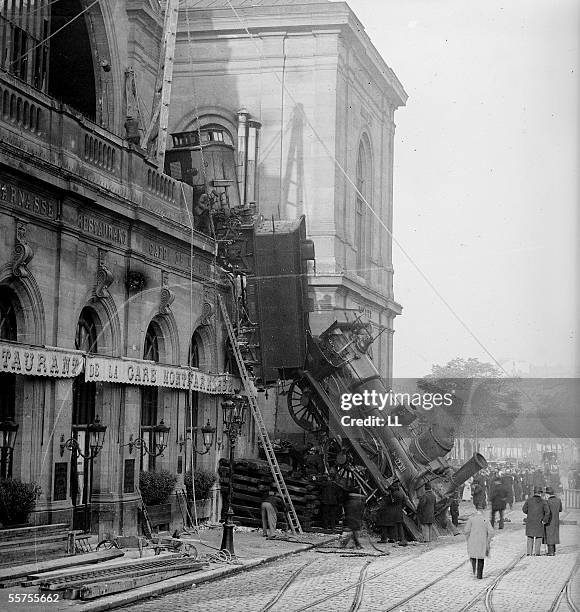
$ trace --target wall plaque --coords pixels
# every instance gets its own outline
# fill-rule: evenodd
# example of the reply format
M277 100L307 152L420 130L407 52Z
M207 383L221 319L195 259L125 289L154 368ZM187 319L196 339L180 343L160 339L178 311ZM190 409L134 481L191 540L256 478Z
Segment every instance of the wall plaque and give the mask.
M66 500L67 496L67 488L68 462L55 462L54 476L54 480L53 501L59 501Z
M134 480L135 470L135 459L126 459L124 463L124 482L123 489L124 493L133 493L135 490L135 484Z

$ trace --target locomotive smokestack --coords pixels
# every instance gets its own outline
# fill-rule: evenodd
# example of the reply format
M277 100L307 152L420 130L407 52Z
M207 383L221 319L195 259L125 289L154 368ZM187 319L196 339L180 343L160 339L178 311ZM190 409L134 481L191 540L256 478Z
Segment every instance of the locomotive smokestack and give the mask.
M449 493L458 487L472 476L481 470L487 467L487 461L483 455L477 453L464 464L458 470L451 478L453 485L448 490Z

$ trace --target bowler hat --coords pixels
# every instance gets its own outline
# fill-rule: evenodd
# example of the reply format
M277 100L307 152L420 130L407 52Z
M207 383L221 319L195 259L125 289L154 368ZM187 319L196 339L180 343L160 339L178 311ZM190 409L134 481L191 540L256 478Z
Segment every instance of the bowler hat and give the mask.
M534 495L540 495L543 491L544 490L540 487L534 487Z
M554 492L553 488L548 486L545 491L547 495L553 495L554 493Z

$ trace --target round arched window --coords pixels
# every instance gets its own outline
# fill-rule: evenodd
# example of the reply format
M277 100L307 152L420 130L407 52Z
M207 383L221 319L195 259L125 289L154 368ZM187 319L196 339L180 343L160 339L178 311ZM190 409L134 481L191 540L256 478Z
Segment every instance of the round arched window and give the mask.
M17 320L15 306L17 298L13 292L7 287L0 287L0 340L9 341L17 341ZM16 374L5 372L0 373L0 420L8 420L15 421L16 403ZM12 454L11 450L7 448L3 448L0 455L0 478L10 478L12 475Z
M157 425L158 415L159 391L157 386L143 386L141 389L141 438L145 440L147 448L154 449L154 433L153 428ZM157 323L151 322L148 327L145 336L143 359L155 362L159 362L160 358L159 346L162 335L161 329ZM142 452L140 462L141 470L155 471L156 457L152 455L147 455L147 459Z

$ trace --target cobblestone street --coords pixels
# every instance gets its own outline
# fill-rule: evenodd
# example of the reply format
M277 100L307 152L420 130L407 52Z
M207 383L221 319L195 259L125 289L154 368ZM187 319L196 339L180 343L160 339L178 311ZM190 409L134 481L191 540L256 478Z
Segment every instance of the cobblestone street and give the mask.
M466 554L463 535L443 537L435 544L415 544L404 548L388 545L389 556L371 556L375 551L367 539L363 540L366 556L344 556L341 551L328 545L322 549L305 552L230 577L124 608L133 612L152 612L160 609L181 612L229 612L246 611L301 612L307 610L335 612L414 611L440 612L486 611L509 612L514 610L567 612L574 609L567 601L567 597L578 606L580 602L580 583L576 572L580 539L580 528L575 525L562 525L557 557L526 557L523 518L519 508L511 514L512 520L503 531L496 530L491 557L486 563L483 581L473 578ZM566 587L572 573L575 577Z

